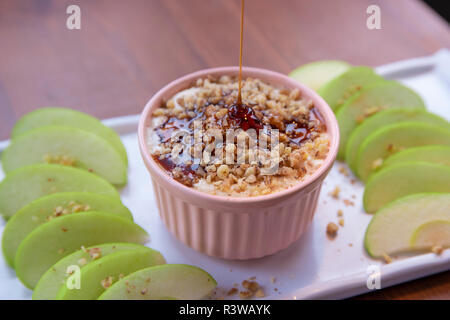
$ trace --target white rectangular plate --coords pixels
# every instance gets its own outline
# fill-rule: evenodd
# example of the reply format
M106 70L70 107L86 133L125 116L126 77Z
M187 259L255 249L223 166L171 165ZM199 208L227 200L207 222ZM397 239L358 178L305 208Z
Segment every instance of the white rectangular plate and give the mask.
M104 122L120 134L127 150L130 161L129 168L129 183L121 192L123 202L132 212L137 223L145 228L151 235L149 246L161 251L169 263L182 263L195 265L203 268L212 274L219 283L216 297L234 298L225 294L233 285L253 276L264 288L268 299L329 299L344 298L370 291L367 285L368 271L378 268L381 279L381 288L450 269L450 250L445 250L441 256L429 253L398 259L388 265L368 257L363 247L363 238L365 230L372 216L364 212L362 208L363 185L357 181L351 184L352 176L345 177L339 170L345 164L337 162L325 181L316 214L311 228L300 240L282 252L265 258L247 261L229 261L208 257L185 246L171 235L160 220L148 172L145 168L138 150L136 131L139 115L104 120ZM442 50L432 56L399 62L377 68L377 72L391 79L399 80L417 91L424 99L429 110L450 120L450 51ZM0 261L0 299L31 299L31 291L21 285L13 270L9 268L1 256ZM326 225L330 222L338 222L337 211L343 209L345 226L339 229L336 240L329 240L325 234ZM337 186L341 187L340 199L334 199L328 195ZM343 199L351 200L355 206L345 206ZM0 151L6 147L8 141L0 142ZM3 230L5 222L0 218L0 234ZM0 170L0 180L5 175Z

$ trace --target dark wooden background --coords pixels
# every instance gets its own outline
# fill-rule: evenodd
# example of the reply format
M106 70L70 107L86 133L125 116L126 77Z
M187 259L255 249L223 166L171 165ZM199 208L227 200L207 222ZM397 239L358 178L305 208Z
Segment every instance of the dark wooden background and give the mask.
M139 113L148 99L166 83L184 74L207 67L233 65L238 63L240 1L236 0L70 0L0 0L0 139L6 139L16 120L28 111L45 106L65 106L80 110L101 118L106 118ZM432 53L443 47L450 47L450 29L446 22L420 1L411 0L246 0L244 47L244 65L261 67L285 73L303 63L321 59L342 59L354 64L363 64L373 66ZM365 299L450 299L450 272L360 296ZM381 9L382 30L367 30L366 25L366 9L371 4L378 4ZM66 25L66 7L72 3L81 6L81 30L67 30Z

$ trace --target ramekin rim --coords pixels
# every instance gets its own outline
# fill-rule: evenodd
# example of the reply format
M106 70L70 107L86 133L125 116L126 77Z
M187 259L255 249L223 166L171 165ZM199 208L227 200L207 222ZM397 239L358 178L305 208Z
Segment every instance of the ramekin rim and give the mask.
M210 194L184 185L174 179L168 174L155 162L148 149L147 142L146 125L147 119L151 118L150 111L153 105L161 99L164 94L172 88L185 83L190 84L196 79L209 75L237 73L240 67L235 66L225 66L199 70L188 74L174 80L167 84L155 93L146 104L140 116L138 127L138 142L142 157L145 164L151 175L156 174L159 178L164 179L181 192L201 200L220 203L238 203L247 204L271 201L291 195L298 192L317 181L333 164L336 158L339 146L339 127L334 113L328 105L316 92L299 82L281 73L261 68L249 67L242 67L243 74L252 73L262 74L264 78L279 79L281 78L290 85L291 88L298 88L309 97L319 103L316 106L324 119L330 139L330 146L326 157L320 167L304 180L286 189L265 195L249 197L239 197L216 195ZM265 80L275 86L277 81L272 82Z

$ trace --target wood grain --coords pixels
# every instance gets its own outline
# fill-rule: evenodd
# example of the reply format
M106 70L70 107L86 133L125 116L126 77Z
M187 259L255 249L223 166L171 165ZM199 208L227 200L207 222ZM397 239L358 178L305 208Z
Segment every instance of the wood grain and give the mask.
M31 110L45 106L67 106L104 118L139 113L148 99L162 86L179 76L202 68L237 64L239 50L239 0L89 0L85 1L61 0L1 0L0 5L0 139L8 138L10 130L18 118ZM286 73L301 64L320 59L343 59L351 63L374 66L403 59L430 54L443 47L450 47L450 33L448 25L425 5L415 0L319 0L246 0L244 65L261 67ZM450 272L443 274L367 295L361 298L433 298L450 299ZM68 30L65 26L67 6L76 3L82 8L82 30ZM382 30L369 31L366 27L366 7L375 3L380 6L382 14Z

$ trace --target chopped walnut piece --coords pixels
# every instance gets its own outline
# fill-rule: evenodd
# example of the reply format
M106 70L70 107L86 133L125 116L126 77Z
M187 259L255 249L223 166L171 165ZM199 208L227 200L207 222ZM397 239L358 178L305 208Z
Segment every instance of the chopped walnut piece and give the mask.
M344 199L343 201L346 206L354 206L354 202L348 199Z
M388 254L384 253L383 252L382 256L384 260L386 263L387 264L391 263L392 261L392 259Z
M431 251L437 255L441 255L444 249L442 246L436 245L437 246L433 246L431 249Z
M113 277L112 276L108 276L108 277L102 280L101 279L101 284L103 288L107 289L108 288L112 285L113 281Z
M257 291L259 288L259 284L255 281L251 281L245 280L242 282L242 286L246 289L247 289L253 292Z
M78 262L79 266L83 266L87 263L87 259L86 258L82 258L78 260Z
M341 190L339 186L336 186L334 190L330 193L330 197L331 196L336 199L339 199L339 195Z
M345 166L341 166L339 169L339 172L345 176L347 176L345 177L349 176L349 172L347 168Z
M261 298L265 297L265 293L263 289L260 288L256 291L255 296L255 297L260 298Z
M340 226L343 227L344 227L344 219L340 218L342 219L338 219L340 220L338 221Z
M375 170L379 168L383 165L383 159L381 158L377 158L379 159L374 160L371 166L371 169Z
M231 296L232 295L236 294L238 291L238 289L236 288L232 288L228 291L227 295Z
M337 212L337 216L340 217L344 216L343 215L343 212L340 208Z
M242 299L248 299L252 297L253 296L253 292L249 291L240 291L239 293L239 297Z
M327 224L326 232L327 236L331 239L334 239L337 235L338 230L339 228L335 223L331 222Z
M95 260L101 257L101 249L98 247L96 247L91 249L90 248L89 253L90 257L94 260Z

